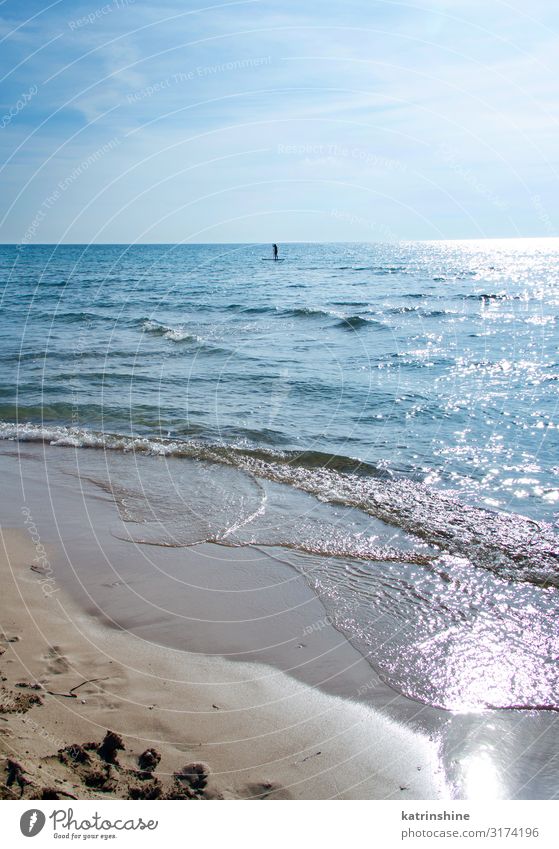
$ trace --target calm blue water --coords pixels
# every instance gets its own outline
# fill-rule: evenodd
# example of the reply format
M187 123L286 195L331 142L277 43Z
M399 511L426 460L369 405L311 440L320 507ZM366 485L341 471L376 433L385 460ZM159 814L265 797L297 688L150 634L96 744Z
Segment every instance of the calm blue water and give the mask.
M122 246L0 248L2 295L0 417L3 421L68 425L127 434L158 435L293 452L321 452L359 461L436 486L451 487L472 502L552 521L559 504L557 406L559 382L559 242L554 240L430 243L382 246L362 245L290 245L282 248L283 263L263 262L268 246Z
M314 565L310 580L331 604L333 620L366 652L390 636L396 649L382 671L405 692L413 657L401 668L402 642L417 645L415 681L432 679L428 689L412 688L412 695L441 704L476 700L481 678L472 677L447 693L436 672L454 639L457 670L477 668L481 636L493 647L486 662L501 670L495 702L546 701L558 683L538 663L551 655L555 609L545 586L559 584L557 527L559 460L558 417L559 361L559 239L373 245L303 244L280 246L281 263L272 263L269 245L0 247L2 291L0 418L3 438L51 441L56 444L114 449L113 481L118 477L128 517L145 525L135 540L185 545L208 539L229 544L273 544L296 550L296 557L332 556ZM165 465L143 465L151 480L149 511L136 494L145 488L122 458L129 452L166 458ZM527 686L518 693L510 683L523 658L509 648L525 639L530 666ZM476 610L473 597L491 616L465 633L452 631ZM465 612L457 587L450 599L452 577L463 594L470 581L471 593ZM366 563L383 560L385 572L367 572ZM411 636L401 627L417 616L417 630ZM502 672L507 634L511 671ZM97 452L83 452L85 469ZM519 582L511 597L509 581Z

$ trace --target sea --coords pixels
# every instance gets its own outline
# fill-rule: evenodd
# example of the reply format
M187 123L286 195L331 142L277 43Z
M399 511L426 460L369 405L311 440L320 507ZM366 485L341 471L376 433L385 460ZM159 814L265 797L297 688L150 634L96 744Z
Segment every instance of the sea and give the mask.
M273 262L271 244L0 246L1 311L0 438L11 441L47 443L77 450L82 475L113 495L134 544L189 547L205 541L225 546L275 547L322 599L329 622L348 638L391 687L411 699L453 711L559 709L558 635L559 539L559 239L512 239L504 240L279 245L279 262Z

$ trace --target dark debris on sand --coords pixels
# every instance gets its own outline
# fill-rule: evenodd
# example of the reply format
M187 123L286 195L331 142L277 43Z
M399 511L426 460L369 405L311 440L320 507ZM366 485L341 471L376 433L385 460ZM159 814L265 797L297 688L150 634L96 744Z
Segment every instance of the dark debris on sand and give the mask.
M101 798L106 795L115 798L153 800L157 799L192 800L208 798L220 798L214 793L205 793L210 770L206 763L196 762L188 764L172 776L154 774L161 760L161 754L154 748L147 749L137 756L137 768L129 768L119 763L117 753L126 749L121 736L109 729L101 742L74 743L59 749L57 754L42 758L38 769L32 764L21 764L10 758L5 759L4 776L0 778L0 799L22 798L40 800L94 798ZM46 766L44 778L39 770Z

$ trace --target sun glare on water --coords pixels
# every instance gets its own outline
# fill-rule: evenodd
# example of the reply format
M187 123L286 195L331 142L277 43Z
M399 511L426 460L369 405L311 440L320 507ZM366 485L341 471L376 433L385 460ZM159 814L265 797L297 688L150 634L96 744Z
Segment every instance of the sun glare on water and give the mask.
M504 797L503 788L499 779L499 773L488 751L482 750L466 758L462 763L465 798L473 800L482 800L499 799Z

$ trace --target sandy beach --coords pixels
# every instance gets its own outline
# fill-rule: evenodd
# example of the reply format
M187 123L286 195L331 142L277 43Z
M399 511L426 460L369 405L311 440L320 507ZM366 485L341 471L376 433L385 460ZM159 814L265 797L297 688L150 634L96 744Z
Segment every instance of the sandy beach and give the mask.
M79 489L83 482L56 475L53 450L40 447L16 457L2 454L3 473L12 472L13 493L20 487L26 498L5 506L2 533L2 611L0 739L3 759L2 797L7 798L309 798L432 799L448 796L436 743L423 733L390 719L369 705L333 694L351 681L356 693L377 690L379 702L392 700L359 654L331 627L306 628L304 668L287 673L270 664L271 656L281 657L282 623L272 626L260 663L220 658L218 648L222 628L191 621L192 611L184 611L185 628L176 628L177 614L165 614L154 598L150 605L152 620L138 614L135 630L115 623L114 612L123 552L130 567L137 563L139 549L106 533L108 516L116 522L116 508L109 498ZM250 554L214 546L204 551L157 549L156 554L176 556L195 570L197 558L236 556L250 576ZM296 583L292 591L299 597L299 632L318 617L320 602ZM208 631L214 651L203 654L188 633ZM56 539L52 511L61 518L65 552ZM101 545L97 553L84 542L93 527ZM125 592L142 596L141 569L138 582L129 581ZM84 507L108 512L104 517L82 512ZM326 686L313 686L301 679L314 677ZM170 558L157 561L162 569L173 566ZM253 620L245 630L262 634ZM94 589L108 583L105 598ZM183 633L184 648L171 645ZM216 593L216 613L224 595ZM118 604L125 619L127 601ZM262 611L270 601L260 601Z
M0 801L6 801L2 834L9 847L43 832L40 839L151 839L172 847L179 842L317 842L338 847L367 829L382 849L411 840L553 843L550 802L558 800L559 628L559 221L554 124L559 31L553 3L311 3L240 0L202 4L107 0L104 5L0 1L2 51L0 291ZM149 805L150 826L134 817L147 801L321 801L319 818L287 805L262 825L236 805L196 827L171 805ZM348 818L334 800L359 802Z

